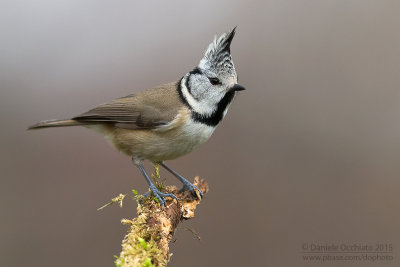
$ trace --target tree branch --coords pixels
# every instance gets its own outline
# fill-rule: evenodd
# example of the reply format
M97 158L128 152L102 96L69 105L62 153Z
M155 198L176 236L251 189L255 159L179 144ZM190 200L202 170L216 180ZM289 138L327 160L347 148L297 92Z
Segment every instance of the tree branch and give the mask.
M169 253L169 244L178 225L182 220L187 219L194 218L194 212L197 206L200 202L200 197L197 191L197 198L188 191L181 192L174 186L167 186L164 191L175 194L179 200L179 208L176 201L168 198L166 207L162 207L152 199L148 199L139 204L137 210L137 217L131 220L124 219L121 223L131 225L122 243L122 250L119 257L115 261L115 265L123 267L149 266L166 266L169 261L172 254ZM193 183L205 194L208 190L208 186L207 182L196 177Z

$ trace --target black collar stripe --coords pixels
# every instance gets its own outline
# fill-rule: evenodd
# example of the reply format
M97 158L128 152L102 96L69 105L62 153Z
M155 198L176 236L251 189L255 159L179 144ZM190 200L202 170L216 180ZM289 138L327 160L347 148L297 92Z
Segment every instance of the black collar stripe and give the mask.
M179 96L180 100L191 110L192 110L192 108L188 102L186 98L183 94L182 89L182 82L184 78L183 76L178 83L177 85L177 89Z

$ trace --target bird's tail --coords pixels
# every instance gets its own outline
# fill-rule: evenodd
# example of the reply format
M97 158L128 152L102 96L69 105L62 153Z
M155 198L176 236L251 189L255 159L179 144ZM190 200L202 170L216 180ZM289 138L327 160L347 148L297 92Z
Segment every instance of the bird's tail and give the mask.
M75 120L69 119L65 119L63 120L50 120L42 121L33 125L29 127L28 126L28 130L34 129L38 129L52 127L57 127L74 126L85 125L88 123L80 122Z

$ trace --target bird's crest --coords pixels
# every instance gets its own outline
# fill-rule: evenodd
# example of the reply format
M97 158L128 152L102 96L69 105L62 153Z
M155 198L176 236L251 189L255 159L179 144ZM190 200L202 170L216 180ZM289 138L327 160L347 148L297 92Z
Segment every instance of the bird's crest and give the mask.
M202 69L213 69L216 71L220 71L222 70L226 72L231 73L235 71L234 67L230 53L230 46L233 38L235 34L236 26L231 32L222 34L219 38L215 37L213 41L209 45L202 60L200 62L199 67Z
M236 26L231 32L222 34L218 39L216 35L214 39L214 40L208 47L205 53L205 57L211 60L220 54L226 52L230 55L230 46L232 41L235 34Z

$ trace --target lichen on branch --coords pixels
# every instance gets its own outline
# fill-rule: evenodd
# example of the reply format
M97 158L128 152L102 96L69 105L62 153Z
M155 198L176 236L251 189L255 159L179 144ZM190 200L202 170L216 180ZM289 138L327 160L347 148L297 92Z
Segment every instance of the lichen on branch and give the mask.
M166 199L167 205L163 207L152 199L150 197L141 201L137 208L137 217L131 220L123 219L122 223L131 226L122 242L122 250L118 258L116 255L115 265L119 267L135 267L166 266L169 261L172 254L169 253L169 244L179 223L183 220L193 218L195 209L201 200L198 193L196 197L189 191L180 191L174 186L166 186L163 191L175 194L179 200L179 206L175 200L168 198ZM208 192L208 186L207 182L196 177L194 183L204 194Z

